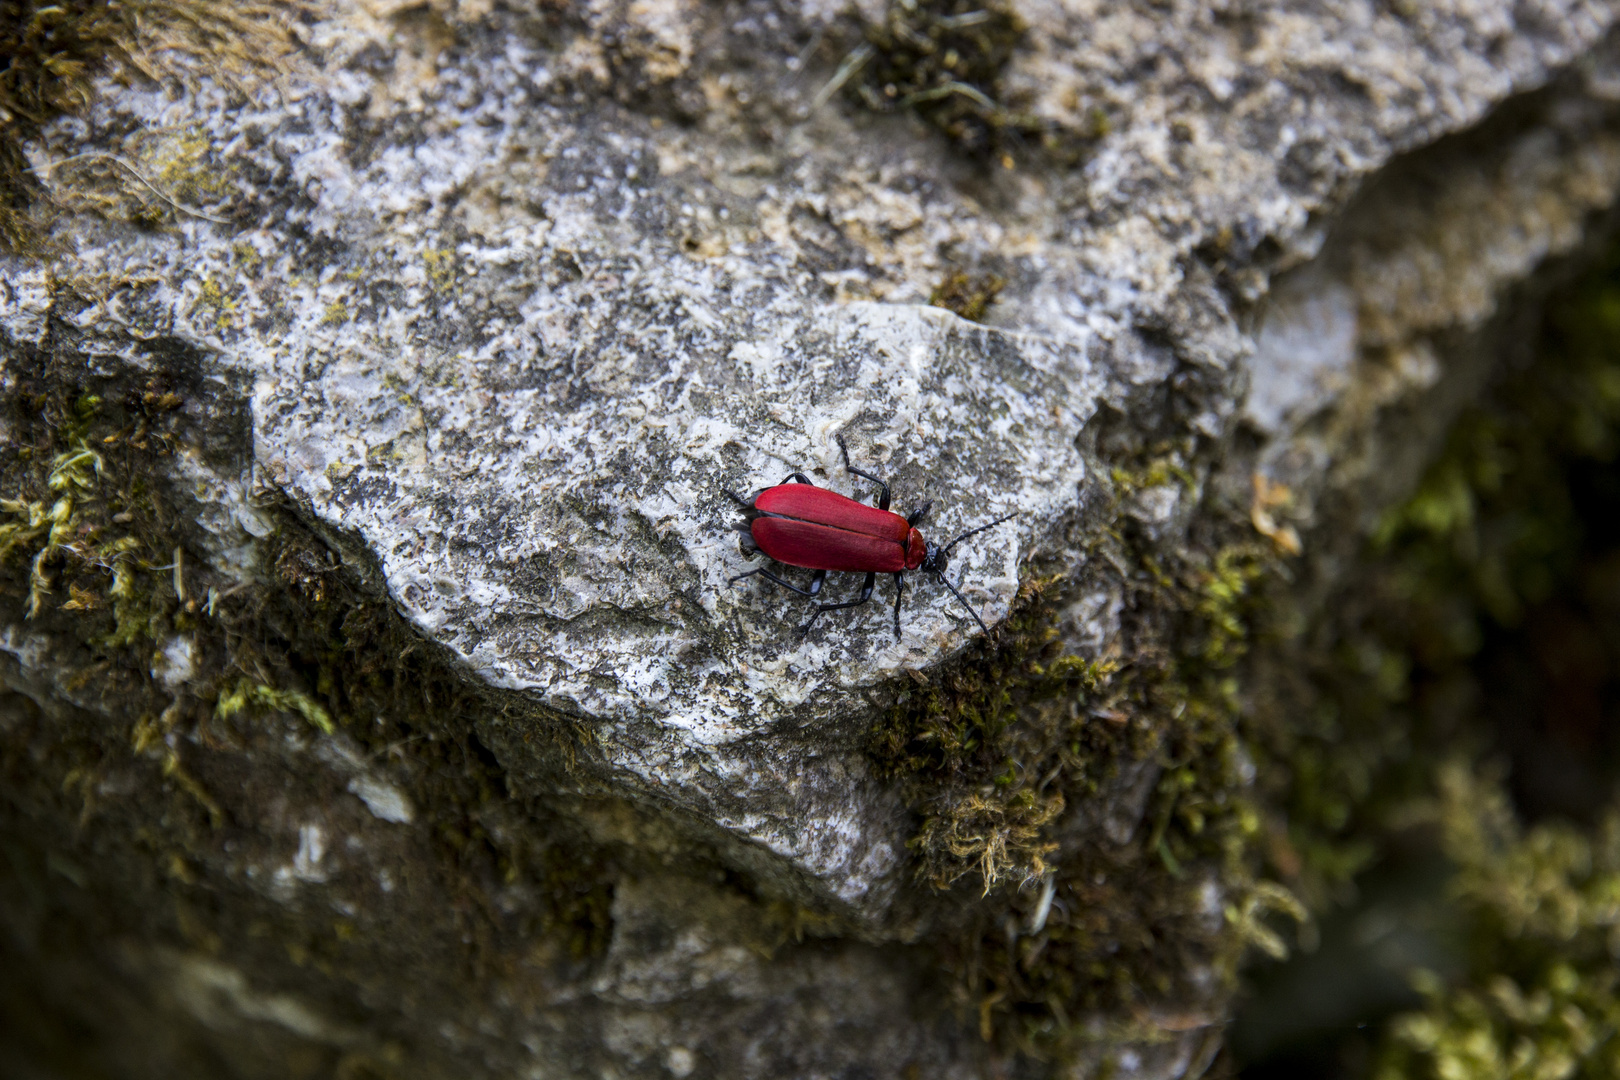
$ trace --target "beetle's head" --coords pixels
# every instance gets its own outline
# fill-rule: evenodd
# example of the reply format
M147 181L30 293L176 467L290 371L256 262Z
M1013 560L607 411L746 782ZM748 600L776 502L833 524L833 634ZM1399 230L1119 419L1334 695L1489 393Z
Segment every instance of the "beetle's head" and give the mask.
M926 543L924 558L920 565L919 569L939 575L943 575L947 569L949 558L949 546L942 547L931 542Z
M751 556L759 550L751 531L752 522L762 516L761 512L754 508L753 503L757 495L747 500L726 489L725 493L737 504L744 516L744 521L731 526L739 535L739 547L744 556Z

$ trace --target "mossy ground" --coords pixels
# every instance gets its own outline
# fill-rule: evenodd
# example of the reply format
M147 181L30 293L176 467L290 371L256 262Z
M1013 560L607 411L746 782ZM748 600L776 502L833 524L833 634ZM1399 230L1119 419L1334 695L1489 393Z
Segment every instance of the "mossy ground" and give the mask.
M1412 1080L1453 1077L1598 1077L1620 1072L1620 1005L1614 972L1620 949L1620 851L1615 848L1620 770L1620 573L1620 301L1620 255L1551 301L1533 364L1511 374L1454 425L1442 454L1411 499L1387 514L1367 544L1362 568L1310 629L1276 652L1266 673L1278 695L1259 711L1262 778L1281 811L1267 855L1273 869L1321 912L1356 902L1358 874L1425 862L1450 868L1422 903L1448 940L1432 939L1445 962L1417 956L1395 963L1414 993L1391 996L1294 1046L1277 1047L1255 1070L1311 1067L1324 1076ZM1254 1008L1287 1008L1263 993Z
M162 227L175 212L208 215L187 204L215 202L229 193L229 183L205 163L208 141L197 132L166 133L154 142L152 161L137 163L102 153L62 163L61 168L82 174L67 184L49 171L37 176L21 148L51 120L85 106L92 98L92 80L101 75L132 76L158 83L187 77L191 69L205 70L228 85L274 73L290 49L283 23L299 15L301 0L268 0L223 4L200 0L3 0L0 4L0 55L7 63L0 71L0 253L37 253L48 240L51 220L65 200L104 213L121 204L124 219L149 227Z
M1012 167L1018 154L1037 151L1072 163L1082 157L1086 146L1108 130L1100 114L1084 131L1068 130L1016 107L1002 89L1001 73L1028 29L1013 5L997 0L892 0L881 19L860 23L861 40L841 54L837 69L821 96L842 90L851 101L877 113L909 111L943 133L967 156Z
M1218 527L1171 565L1148 538L1105 524L1094 535L1095 565L1116 567L1125 594L1127 636L1102 657L1065 653L1056 622L1080 585L1032 576L990 645L907 692L873 733L871 752L888 775L900 778L921 821L912 843L919 878L971 913L940 948L940 960L956 983L959 1006L987 1039L1038 1058L1064 1058L1098 1037L1155 1042L1215 1021L1249 947L1285 955L1283 929L1305 912L1285 887L1261 876L1257 843L1262 818L1250 795L1253 763L1238 693L1237 668L1248 650L1260 584L1285 557L1235 506L1217 510ZM1198 487L1177 447L1162 446L1113 468L1114 509L1103 518L1121 522L1118 501L1162 484ZM1142 785L1142 819L1111 838L1086 808L1126 803L1130 776ZM1129 1030L1098 1032L1087 1023L1097 1014L1137 1018Z
M108 942L218 963L351 1025L339 1047L291 1037L249 1055L299 1075L464 1075L433 1035L441 1021L472 1026L511 1007L512 997L589 985L615 936L614 899L625 876L681 875L728 915L727 932L754 954L817 949L803 938L836 935L842 928L727 871L714 850L590 780L591 737L577 722L487 688L404 622L364 557L264 492L252 565L233 571L202 528L182 457L226 477L242 477L251 444L242 389L203 379L197 358L180 342L153 337L137 366L92 365L78 349L70 320L52 321L40 346L9 343L0 486L0 620L20 652L0 657L7 686L0 694L0 854L15 873L0 876L0 922L22 931L31 954L0 941L0 1010L43 1018L27 1038L4 1033L0 1048L91 1075L117 1075L74 1045L73 1025L88 1025L108 1047L186 1068L210 1053L234 1062L240 1046L203 1051L144 1046L184 1031L186 1010L152 995L163 980L106 967ZM415 813L405 823L368 813L350 780L361 773L395 787ZM507 738L525 742L526 788L520 791L491 748ZM605 1053L588 999L574 1039L582 1056ZM57 312L88 303L59 281ZM435 1019L431 1033L412 1017L413 998ZM173 658L183 653L186 672L170 678Z
M959 268L949 272L932 291L928 300L929 305L944 308L968 320L982 322L990 307L1006 284L1005 279L994 273L971 275Z
M160 869L143 909L108 895L78 930L93 940L118 933L233 950L270 942L299 965L328 951L293 914L247 900L241 910L260 913L251 929L179 914L201 904L221 915L228 905L202 899L227 887L208 871L243 840L256 757L280 738L340 735L372 756L409 762L411 802L436 822L438 888L461 929L439 943L455 952L475 941L474 965L500 964L494 942L515 927L488 905L496 886L523 886L539 901L518 919L576 961L600 954L611 927L612 859L591 845L557 828L500 832L486 810L509 799L501 772L478 742L470 718L491 712L463 676L410 632L382 597L363 587L335 550L283 507L262 508L276 530L261 543L260 568L244 580L212 567L195 524L178 513L189 502L162 479L174 454L216 454L242 431L200 430L198 417L220 393L195 381L183 349L155 338L145 375L110 375L76 351L72 335L54 332L38 347L14 343L5 361L11 388L0 466L0 601L14 621L50 644L68 695L132 718L128 732L99 731L92 710L65 724L10 693L8 697L37 730L6 743L7 817L17 836L37 835L55 801L80 832L46 839L51 865L117 864L131 855ZM20 149L46 122L88 104L97 75L162 82L202 70L228 86L273 73L290 48L283 24L301 13L298 1L220 5L192 0L71 0L57 5L15 0L0 9L0 248L4 252L37 256L48 242L51 215L64 205L141 228L165 228L173 216L229 197L231 184L210 165L210 140L195 130L159 131L127 151L139 160L98 155L36 176ZM108 775L155 770L149 789L164 796L110 819L100 810ZM365 979L365 927L345 924L342 947L322 964ZM76 309L87 295L141 287L144 282L55 281L57 311ZM190 671L175 685L161 679L166 648L186 641ZM556 730L559 760L573 755L575 731L542 718L541 728ZM222 289L201 298L228 326L233 305ZM111 869L75 881L120 880ZM372 939L374 950L417 945ZM16 847L14 857L28 863L40 852ZM127 881L150 879L135 867Z
M6 623L49 655L59 708L6 688L8 731L0 757L0 832L19 875L0 895L7 917L50 929L54 954L65 963L121 938L204 952L325 1000L337 986L361 987L402 964L453 979L438 991L472 1004L483 976L524 962L580 966L600 956L611 935L615 856L580 833L555 809L515 795L476 732L476 718L508 719L552 737L560 773L579 747L569 723L544 715L510 716L416 634L338 551L280 505L259 508L275 529L261 541L257 571L236 578L215 566L183 494L166 478L176 455L200 455L229 472L230 446L247 435L211 412L231 397L193 379L185 354L154 347L145 372L113 375L76 357L70 335L53 335L41 347L13 346L5 361L12 384L0 457L0 604ZM288 745L318 758L325 739L389 777L431 829L388 843L399 888L428 909L404 936L387 894L349 903L347 915L310 918L300 905L273 902L241 877L244 861L281 860L266 807L301 800L335 814L346 799L341 771L289 772ZM59 891L64 874L84 902L21 914ZM412 1045L399 1017L377 1029L378 1045ZM178 679L164 678L178 647L188 668Z
M611 940L613 883L639 856L591 841L553 807L515 795L477 730L512 706L479 690L408 628L337 539L318 536L287 507L261 507L276 528L262 540L255 577L235 580L213 566L165 463L208 446L229 474L232 418L206 415L230 398L196 384L183 351L153 354L150 372L92 376L65 333L7 358L16 385L0 482L7 499L0 595L16 623L49 640L67 681L118 707L60 718L25 708L32 730L1 760L16 829L43 817L90 826L49 840L47 853L64 867L112 867L105 880L148 880L141 904L106 904L79 932L169 941L235 961L318 1000L426 949L467 980L438 988L473 1005L480 987L548 941L552 963L589 965ZM1254 874L1252 809L1233 672L1246 648L1254 587L1277 554L1233 507L1225 540L1173 567L1153 560L1147 540L1102 527L1094 541L1123 572L1135 636L1127 649L1092 659L1062 653L1054 625L1076 586L1033 576L993 646L914 686L872 734L872 757L911 794L921 822L913 845L920 882L939 892L959 926L937 945L968 1021L1004 1048L1050 1058L1071 1052L1097 1010L1140 1019L1105 1038L1161 1039L1178 1024L1208 1022L1248 945L1278 951L1292 898ZM433 832L423 858L437 910L431 930L398 937L399 922L368 908L315 924L232 880L228 866L266 838L260 814L287 744L336 738L385 763ZM1073 809L1097 800L1126 765L1151 761L1145 825L1125 844L1072 835ZM1120 499L1161 484L1195 485L1175 448L1160 448L1112 477ZM778 942L839 931L816 914L753 897ZM528 732L553 732L559 775L590 746L565 719L535 714L517 719ZM107 814L99 791L133 769L154 797ZM162 680L163 653L185 638L193 668L178 686ZM408 1031L381 1024L385 1048L413 1045ZM127 732L100 727L106 715L131 717ZM50 745L48 764L27 748Z
M1365 539L1361 565L1315 615L1299 612L1293 580L1300 539L1271 516L1287 495L1257 482L1250 507L1205 505L1212 528L1176 565L1161 565L1131 533L1101 529L1094 542L1122 572L1133 637L1104 658L1062 656L1054 622L1069 598L1060 583L1031 578L992 646L907 692L872 736L873 757L912 793L918 876L934 888L985 897L939 954L985 1038L1040 1056L1062 1056L1085 1039L1080 1017L1104 1009L1144 1018L1134 1037L1153 1038L1153 1017L1195 1015L1233 985L1245 955L1286 956L1295 921L1307 945L1372 870L1417 862L1452 867L1436 916L1466 940L1458 970L1402 969L1411 988L1357 1021L1379 1031L1344 1077L1613 1076L1620 1048L1614 965L1620 949L1620 800L1620 724L1620 470L1620 256L1550 303L1535 365L1510 375L1460 421L1418 491ZM1078 834L1074 812L1141 760L1159 770L1144 826L1122 846ZM1116 497L1168 483L1197 486L1175 452L1163 449L1113 468ZM1215 921L1197 918L1196 884L1218 882L1225 908ZM1185 980L1196 969L1214 976L1197 987Z

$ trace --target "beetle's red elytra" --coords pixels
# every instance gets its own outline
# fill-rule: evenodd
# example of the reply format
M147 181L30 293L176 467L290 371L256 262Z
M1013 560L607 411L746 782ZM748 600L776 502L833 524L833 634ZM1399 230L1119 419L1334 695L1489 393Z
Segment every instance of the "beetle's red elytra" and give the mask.
M761 490L749 501L728 490L727 494L742 507L747 520L737 528L744 534L745 545L782 564L815 571L808 588L800 588L762 567L731 577L730 585L756 575L798 594L818 600L817 607L799 631L806 634L822 612L859 606L871 600L877 573L892 573L896 583L894 614L896 638L900 638L900 607L906 571L920 569L935 574L987 634L989 628L945 576L949 552L958 542L1016 516L1011 513L965 532L941 548L926 541L916 526L932 506L927 502L908 518L889 510L890 492L887 484L876 476L852 466L843 437L837 437L847 471L877 484L881 491L875 508L818 486L801 472L790 473L780 484ZM828 572L853 572L866 574L858 599L834 604L818 602L822 586Z
M749 527L756 546L778 562L813 570L894 573L918 568L926 556L926 540L906 519L891 511L867 506L829 490L796 482L766 489L756 497L752 507L758 514Z

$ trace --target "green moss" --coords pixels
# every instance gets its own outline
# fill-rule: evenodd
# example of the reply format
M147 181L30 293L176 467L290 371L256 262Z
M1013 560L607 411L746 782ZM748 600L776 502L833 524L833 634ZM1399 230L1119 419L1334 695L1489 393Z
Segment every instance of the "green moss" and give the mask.
M1256 544L1244 544L1225 548L1217 553L1212 567L1202 573L1201 585L1193 610L1199 624L1202 639L1195 645L1200 660L1214 669L1230 668L1247 652L1254 587L1267 572L1271 558L1270 552ZM1222 688L1223 696L1231 691Z
M1028 29L1012 5L1004 0L892 0L881 19L860 21L861 42L843 54L835 74L817 97L818 104L842 89L849 99L877 113L910 111L949 137L958 147L974 157L995 159L1003 169L1016 167L1015 154L1034 147L1063 164L1078 163L1091 143L1107 134L1111 124L1100 106L1091 106L1080 124L1062 125L1017 109L1004 92L1000 75Z
M219 830L255 810L242 801L267 740L282 741L255 713L287 712L327 735L339 728L374 760L395 761L398 782L429 830L410 888L439 895L446 972L468 970L468 993L545 942L547 962L590 964L611 938L615 864L606 850L553 808L512 794L498 765L473 732L474 717L521 723L536 739L552 738L560 771L588 744L575 725L495 699L416 635L386 600L375 594L294 516L266 506L281 526L261 543L259 574L250 582L226 578L208 562L185 557L193 515L184 511L187 493L169 490L162 457L197 442L184 371L166 372L158 356L148 371L112 379L33 352L9 357L18 392L7 404L12 443L0 457L1 539L0 595L19 615L29 602L31 574L45 573L34 630L60 654L60 679L75 693L102 697L131 719L129 731L107 731L103 722L81 737L55 721L36 734L52 746L49 762L29 767L0 751L8 782L47 800L60 789L84 804L77 813L107 846L147 855L163 889L206 887L221 863ZM361 918L345 933L317 937L290 923L279 936L339 983L392 967L375 919ZM141 791L167 794L130 801L116 816L96 813L97 780L111 767L144 775ZM154 677L154 645L167 645L178 631L185 634L193 669L187 682L173 687ZM233 952L259 949L224 910L198 914L200 933ZM509 886L526 900L522 917L494 907L491 897ZM141 940L165 940L167 932L145 927Z
M192 126L163 132L147 152L157 169L157 179L170 195L177 199L194 204L213 204L232 197L237 191L229 175L214 159L214 147L208 132L199 125Z
M1612 809L1591 835L1564 823L1546 823L1525 830L1496 776L1481 776L1472 763L1458 761L1441 768L1435 809L1444 853L1456 865L1452 894L1473 936L1467 974L1449 983L1429 971L1414 972L1414 982L1427 1000L1424 1009L1399 1016L1390 1025L1375 1074L1378 1080L1446 1080L1451 1077L1606 1078L1620 1075L1620 977L1613 958L1620 943L1620 808Z
M1047 128L1038 119L1013 111L998 101L1000 72L1027 28L1008 4L999 1L979 3L968 0L894 0L881 20L863 26L864 42L845 57L831 87L845 86L854 99L878 112L910 109L970 152L985 154L999 147L1004 133L1039 134Z
M220 285L211 274L204 276L200 284L198 297L195 303L195 309L212 311L215 316L216 328L222 331L231 328L235 318L236 302L228 287Z
M110 552L116 556L116 546L87 544L89 530L81 512L84 502L94 497L103 469L103 458L80 438L75 446L54 456L44 483L48 499L0 498L0 509L21 520L0 525L0 561L20 551L32 557L26 613L30 619L38 615L54 581L53 564L61 562L100 562Z
M273 70L289 49L279 21L286 7L266 1L223 5L200 0L0 0L0 56L8 60L0 75L0 250L39 255L55 203L80 201L89 209L107 209L111 203L86 187L76 192L83 199L43 198L42 178L59 187L60 177L35 178L20 147L56 117L79 110L91 101L95 76L116 67L139 77L159 77L171 70L173 58L183 56L210 67L222 85L231 85L249 72ZM213 201L231 188L223 173L205 163L210 148L199 129L187 129L161 141L156 164L170 191L166 194L125 160L97 153L76 162L101 175L97 181L127 192L135 207L128 217L160 225L174 207L174 197Z
M1535 365L1509 374L1453 426L1440 456L1411 497L1385 515L1370 538L1362 567L1307 631L1272 645L1255 680L1275 695L1256 711L1262 793L1283 811L1261 824L1267 862L1320 913L1353 896L1352 881L1367 866L1417 849L1452 866L1443 919L1465 939L1456 973L1412 972L1425 1004L1385 1026L1374 1072L1382 1080L1476 1076L1591 1077L1616 1075L1620 1008L1614 966L1620 893L1620 808L1567 809L1526 825L1526 813L1549 814L1526 779L1536 773L1531 757L1558 743L1578 750L1564 757L1560 797L1585 785L1612 791L1616 745L1603 729L1577 726L1583 700L1612 701L1614 670L1582 661L1593 640L1613 648L1608 570L1614 563L1613 480L1620 442L1620 256L1549 305ZM1508 796L1501 755L1512 752L1520 804Z
M0 498L0 509L20 520L0 524L0 563L20 553L30 564L25 614L30 619L41 616L60 579L66 581L68 598L57 605L66 612L94 612L111 604L114 626L95 639L104 647L117 649L163 638L170 624L169 604L153 594L159 587L148 564L136 557L143 544L114 520L101 490L107 467L103 456L87 438L101 415L101 398L81 392L63 409L55 440L70 447L53 455L43 483L44 498Z
M1005 286L1005 279L994 273L970 275L964 270L951 270L932 291L928 300L929 305L944 308L968 320L978 322L982 321L990 306Z
M155 584L147 579L134 553L140 549L140 541L133 537L122 537L108 545L105 552L114 574L107 594L113 605L114 627L98 640L105 647L116 649L130 647L144 641L160 641L166 627L168 614L166 602L157 596Z
M1225 905L1223 912L1224 920L1233 928L1238 942L1253 946L1266 955L1277 960L1287 959L1289 950L1284 938L1265 921L1266 915L1283 914L1297 923L1309 920L1309 912L1296 896L1278 883L1264 880L1255 883L1239 901Z
M1046 795L1030 790L1029 761L1017 758L1009 738L1023 708L1064 694L1077 703L1102 697L1117 663L1057 655L1050 609L1041 600L1050 582L1026 581L1011 616L997 628L997 650L986 662L959 664L936 680L905 692L872 734L869 747L884 774L904 777L914 786L917 798L934 800L939 808L927 816L910 846L919 854L918 875L941 890L976 872L986 893L1004 880L1031 881L1046 874L1045 856L1054 846L1040 832L1065 806L1060 789ZM1042 735L1060 752L1070 724Z
M912 844L921 878L940 891L971 886L982 898L966 934L941 949L964 1013L976 1017L986 1038L1042 1056L1063 1055L1093 1036L1078 1021L1084 1013L1197 1008L1233 983L1246 951L1284 952L1288 922L1305 917L1304 907L1285 884L1259 876L1263 818L1249 791L1254 768L1237 676L1266 600L1262 586L1279 568L1277 548L1256 538L1246 514L1235 509L1222 517L1229 543L1206 552L1194 547L1175 565L1160 565L1129 533L1102 532L1095 541L1113 563L1135 569L1121 582L1139 622L1119 652L1097 658L1063 654L1055 623L1071 600L1053 579L1026 581L1011 615L997 630L993 649L965 657L939 676L904 693L874 733L871 750L884 772L901 780L921 820ZM1144 825L1124 844L1074 832L1073 808L1119 801L1121 768L1158 770ZM1161 453L1115 469L1118 498L1161 483L1195 486L1173 453ZM1225 900L1224 924L1211 929L1204 914L1210 883ZM1188 984L1187 974L1196 969L1215 970L1220 986Z
M1113 466L1109 473L1117 497L1122 499L1146 489L1174 484L1189 492L1196 490L1196 479L1181 462L1179 454L1167 451L1152 456L1144 463L1135 467Z
M72 3L43 3L36 0L6 0L0 4L0 54L9 60L0 77L0 248L24 254L37 248L39 223L34 216L37 188L20 145L54 117L81 107L90 100L90 80L122 42L129 40L131 28L126 10L109 0Z
M307 694L294 690L278 689L243 678L219 695L215 708L215 717L223 720L230 719L250 707L296 714L328 736L335 733L336 726L327 710Z
M1409 800L1429 790L1437 754L1488 738L1479 723L1433 712L1431 687L1471 684L1468 668L1489 636L1512 628L1574 573L1583 530L1571 488L1571 462L1613 453L1604 430L1620 430L1620 401L1602 389L1618 357L1604 358L1605 347L1561 352L1513 380L1456 424L1440 458L1408 501L1386 513L1372 535L1366 569L1347 593L1329 600L1329 621L1310 635L1312 651L1279 662L1305 673L1294 704L1272 721L1263 739L1275 775L1287 776L1285 840L1275 853L1277 865L1291 868L1315 906L1326 904L1388 841L1384 824ZM1273 670L1269 677L1284 684L1297 675ZM1594 313L1609 309L1607 301L1595 301Z
M445 293L451 290L457 278L458 272L458 264L455 252L448 250L426 249L421 253L430 286L436 293Z

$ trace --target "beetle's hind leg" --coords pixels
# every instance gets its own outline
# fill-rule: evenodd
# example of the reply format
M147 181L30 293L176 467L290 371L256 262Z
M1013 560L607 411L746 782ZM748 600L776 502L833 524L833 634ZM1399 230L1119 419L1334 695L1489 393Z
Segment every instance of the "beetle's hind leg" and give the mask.
M895 636L898 641L901 637L900 611L905 581L904 572L896 572L894 576L896 587L896 594L894 606L894 620Z
M875 588L875 572L868 572L864 580L859 598L852 601L834 604L819 603L809 619L798 631L802 634L806 634L822 612L855 607L869 601ZM817 576L824 575L824 571Z
M806 597L815 598L819 596L827 571L823 570L816 571L808 589L797 586L773 573L768 568L760 567L732 577L728 581L728 585L735 585L738 581L758 575L779 586Z

